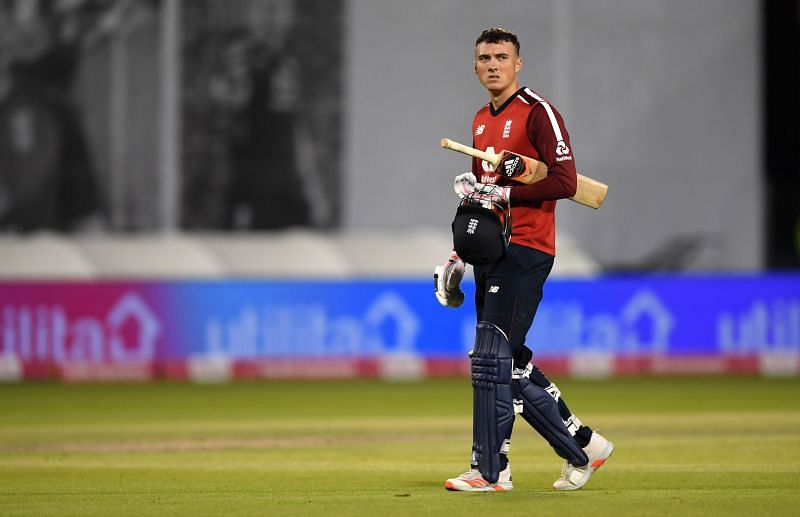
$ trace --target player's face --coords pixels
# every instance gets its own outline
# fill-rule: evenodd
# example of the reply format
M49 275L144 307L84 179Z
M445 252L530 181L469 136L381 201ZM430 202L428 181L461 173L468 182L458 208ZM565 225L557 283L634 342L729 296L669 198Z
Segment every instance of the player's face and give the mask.
M523 62L516 52L515 46L510 42L505 42L491 43L482 42L476 47L475 60L475 71L482 85L491 92L496 93L502 92L512 88L516 89L517 81L517 75Z

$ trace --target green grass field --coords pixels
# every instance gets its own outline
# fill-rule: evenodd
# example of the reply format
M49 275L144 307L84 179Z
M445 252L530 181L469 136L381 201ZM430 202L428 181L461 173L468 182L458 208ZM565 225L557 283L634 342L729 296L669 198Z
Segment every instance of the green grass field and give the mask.
M443 490L443 479L459 474L467 466L471 435L471 390L467 378L402 384L371 381L233 383L225 385L155 384L89 385L31 384L0 386L0 515L379 515L673 515L800 515L800 381L793 379L730 378L648 378L605 381L558 381L568 402L585 423L601 429L618 446L615 454L583 490L571 493L552 492L550 485L560 472L560 460L520 418L516 426L511 453L515 489L508 493L453 493Z

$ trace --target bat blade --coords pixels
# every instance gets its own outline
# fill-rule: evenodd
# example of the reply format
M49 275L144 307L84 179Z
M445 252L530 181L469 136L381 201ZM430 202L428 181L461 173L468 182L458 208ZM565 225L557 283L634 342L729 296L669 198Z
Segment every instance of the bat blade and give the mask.
M577 180L578 180L576 195L568 199L595 209L599 208L605 200L609 187L605 184L588 177L578 174Z
M499 154L490 153L470 147L447 138L443 138L440 143L441 147L465 154L485 161L489 164L493 171L509 179L525 184L529 184L539 181L547 176L547 167L543 162L508 151L503 151ZM608 185L578 173L576 194L568 199L595 209L599 208L605 200L608 190Z

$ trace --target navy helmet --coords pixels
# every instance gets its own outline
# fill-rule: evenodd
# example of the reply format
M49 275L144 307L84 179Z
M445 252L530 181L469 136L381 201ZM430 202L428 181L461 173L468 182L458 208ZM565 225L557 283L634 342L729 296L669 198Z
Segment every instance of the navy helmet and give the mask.
M467 195L461 200L451 226L453 235L453 248L462 260L473 265L485 265L493 263L501 259L505 254L511 235L511 216L510 205L505 201L495 196L476 191Z

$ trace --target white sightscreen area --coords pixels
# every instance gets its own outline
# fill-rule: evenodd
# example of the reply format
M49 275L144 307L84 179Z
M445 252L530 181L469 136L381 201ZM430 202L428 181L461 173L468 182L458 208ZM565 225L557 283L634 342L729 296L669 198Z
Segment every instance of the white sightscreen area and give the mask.
M611 185L606 204L597 211L563 200L557 211L558 233L574 238L603 265L633 265L658 258L680 262L688 269L748 270L762 266L761 161L760 157L759 14L756 0L523 0L498 2L446 0L400 2L351 0L348 7L346 95L345 228L351 230L420 227L447 229L458 201L451 189L451 177L469 168L469 159L438 147L443 136L469 143L471 117L488 99L473 73L473 42L482 29L496 24L520 34L524 63L521 82L549 98L565 117L580 172Z

